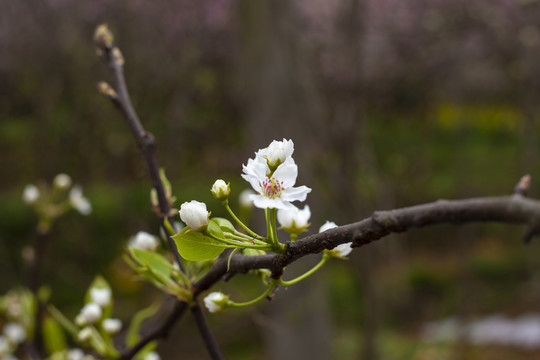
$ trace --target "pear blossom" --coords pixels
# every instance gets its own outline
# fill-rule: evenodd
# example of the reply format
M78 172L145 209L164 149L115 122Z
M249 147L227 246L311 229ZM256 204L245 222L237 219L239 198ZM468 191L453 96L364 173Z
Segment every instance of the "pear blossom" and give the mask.
M161 358L157 352L153 351L148 353L147 353L145 357L144 356L144 360L161 360Z
M179 211L180 217L185 224L193 230L198 231L204 230L208 224L209 215L210 215L206 208L206 204L204 203L193 200L193 201L183 203Z
M241 207L245 208L249 208L253 207L253 201L251 200L250 195L255 195L254 191L250 189L246 189L241 192L239 196L239 200L238 200Z
M82 187L78 186L74 186L71 190L69 194L69 199L72 206L76 210L83 215L89 215L92 211L92 207L88 199L84 197L82 191Z
M56 175L53 181L54 188L55 187L61 189L66 189L70 187L72 183L72 180L70 176L64 173L59 173L61 174Z
M306 205L303 210L295 207L294 209L279 209L277 212L277 219L280 224L282 228L291 233L299 233L304 231L309 225L308 221L311 215L310 209L308 205Z
M90 327L86 327L79 331L77 337L80 342L87 342L92 336L93 335L92 330Z
M75 348L71 349L67 352L67 360L83 360L85 355L84 356L84 352L81 349Z
M96 304L103 308L109 305L110 305L112 298L112 293L110 289L108 288L91 288L90 290L90 294L91 302Z
M89 302L82 308L80 313L75 322L82 324L82 325L87 324L93 324L99 321L103 313L101 307L97 303Z
M281 164L268 177L269 169L268 165L253 159L249 159L247 165L243 165L243 172L242 177L249 182L257 194L249 196L257 208L293 209L292 201L304 201L311 189L305 186L294 187L298 173L298 168L293 159L289 157Z
M108 318L103 321L102 325L104 330L109 334L115 334L119 332L121 330L122 326L122 322L120 319Z
M322 225L319 230L319 233L323 232L330 229L338 227L338 226L335 222L327 221Z
M219 180L216 180L211 189L211 191L215 199L219 200L217 201L222 201L227 200L230 193L230 184L225 183L225 181L221 179L217 179Z
M224 294L220 292L213 292L209 294L204 298L204 303L207 308L211 313L215 313L224 310L227 306L228 298L229 297Z
M24 188L22 197L24 202L27 204L34 204L39 199L40 195L40 191L36 186L32 184L29 184Z
M139 231L129 242L129 246L142 250L153 251L158 247L158 241L156 237L148 233L143 231Z
M330 250L325 250L326 253L332 256L340 258L344 258L349 255L352 251L352 243L351 242L347 243L341 244L337 246ZM337 224L333 222L329 221L328 221L320 227L319 232L320 233L328 230L337 227Z
M267 148L261 149L256 153L256 159L263 162L268 165L269 169L272 171L276 169L279 165L283 163L289 158L291 158L292 154L294 151L294 144L292 140L283 139L282 141L278 141L274 140Z
M25 341L27 337L27 333L26 330L21 324L13 322L12 322L5 324L3 331L4 336L8 339L13 343L15 344L19 344Z

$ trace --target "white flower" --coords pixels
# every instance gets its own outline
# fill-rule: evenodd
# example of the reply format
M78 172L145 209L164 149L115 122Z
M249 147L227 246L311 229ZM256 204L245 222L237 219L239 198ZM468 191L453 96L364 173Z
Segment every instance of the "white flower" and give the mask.
M129 246L142 250L153 251L158 247L158 241L156 237L148 233L143 231L139 231L129 242Z
M33 204L39 199L40 195L40 191L35 185L31 184L29 184L24 188L22 197L24 202L27 204Z
M204 303L208 310L212 313L218 312L223 310L227 307L228 297L224 294L220 292L213 292L209 294L204 298Z
M184 202L181 206L179 213L182 220L185 224L193 230L198 231L204 230L208 224L209 212L207 211L206 204L194 200L190 202Z
M326 223L321 226L319 230L319 233L323 232L330 229L338 227L336 223L330 221L326 221Z
M70 349L67 354L67 360L83 360L84 358L84 353L81 349L75 348L74 349Z
M305 230L309 225L308 221L311 215L310 209L308 205L306 205L303 210L301 210L295 207L294 209L279 209L277 212L277 219L280 224L286 231L294 233L299 233Z
M90 302L85 305L81 310L80 315L79 313L80 320L83 320L82 324L93 324L97 322L101 318L102 314L102 310L100 306L96 303Z
M99 306L103 308L107 306L111 303L112 294L110 289L108 288L91 288L90 290L90 294L91 302L94 303L98 304Z
M89 215L92 211L92 207L88 199L83 196L82 191L82 187L78 186L74 186L71 190L69 194L69 199L71 204L73 208L83 215Z
M245 189L240 193L239 198L239 203L241 207L245 208L249 208L253 207L253 202L250 197L250 195L255 195L254 191L250 189Z
M294 151L294 144L292 140L283 139L282 141L278 141L274 140L267 148L261 149L256 153L256 159L260 160L264 159L264 163L268 165L269 169L272 171L276 169L279 165L283 163L289 158L291 158L292 154Z
M153 351L145 355L144 360L161 360L161 358L157 352Z
M58 188L61 189L66 189L70 187L72 183L71 177L68 175L64 173L59 173L61 174L56 175L53 181L53 186Z
M89 341L92 336L93 335L92 330L90 327L86 327L79 331L79 332L77 336L78 340L83 343Z
M103 321L102 325L104 330L109 334L115 334L119 332L121 330L122 326L122 321L119 319L108 318Z
M219 201L223 201L227 199L230 193L230 184L225 183L225 181L221 179L217 179L219 180L216 180L211 189L211 191L215 199Z
M305 186L294 187L298 173L298 168L293 159L289 156L284 163L280 164L270 176L267 177L269 166L253 159L249 159L247 165L243 165L243 172L242 177L249 182L257 194L249 196L257 208L293 209L292 201L304 201L311 189Z
M27 333L24 327L18 323L17 323L12 322L5 325L3 331L5 337L15 344L19 344L25 341L27 336Z

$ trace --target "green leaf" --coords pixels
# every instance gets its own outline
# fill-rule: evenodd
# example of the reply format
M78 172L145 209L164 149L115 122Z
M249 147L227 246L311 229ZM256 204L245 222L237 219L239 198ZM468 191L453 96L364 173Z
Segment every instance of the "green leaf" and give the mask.
M50 316L46 316L43 320L43 334L45 346L48 353L53 353L67 348L67 343L64 331L63 331L61 326Z
M200 261L213 259L221 253L228 245L212 238L204 235L200 232L192 230L186 227L179 233L171 237L174 239L174 240L182 257L190 261ZM212 234L220 234L223 238L223 234L216 222L210 221L207 230Z
M159 274L159 277L170 278L173 269L172 265L166 258L159 254L155 252L130 247L129 250L134 259L141 265L151 270L152 274L153 273Z
M211 220L214 221L215 221L224 233L225 232L234 233L236 230L233 224L228 220L224 218L223 218L216 217Z
M206 230L207 234L208 232L212 237L220 239L224 239L224 236L223 231L218 223L214 219L210 219Z
M139 311L135 314L129 326L126 336L126 344L130 347L134 346L140 339L139 331L144 320L154 315L159 309L159 305L156 303Z

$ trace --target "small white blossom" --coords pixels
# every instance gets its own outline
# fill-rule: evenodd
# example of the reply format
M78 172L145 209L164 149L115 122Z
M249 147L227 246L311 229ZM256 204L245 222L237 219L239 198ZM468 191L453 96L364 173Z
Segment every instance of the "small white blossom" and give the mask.
M281 226L287 231L293 233L299 233L305 230L309 224L308 222L310 218L311 214L310 209L308 205L306 205L303 210L301 210L295 207L294 209L279 209L277 212L277 219Z
M291 157L294 150L294 144L292 140L283 139L282 141L278 141L274 140L267 148L261 149L256 153L256 158L261 160L264 159L264 161L268 166L271 170L275 170L280 164L284 163L287 159Z
M78 186L74 186L71 190L69 194L69 199L72 206L76 210L83 215L89 215L92 211L92 207L88 199L84 197L82 191L82 187Z
M64 173L59 173L61 174L56 175L53 181L53 186L58 188L61 189L66 189L70 187L72 183L71 177L68 175Z
M223 179L220 179L216 180L211 189L211 191L215 199L219 201L223 201L227 199L230 193L230 185L226 183Z
M330 221L326 221L326 223L321 226L319 230L319 233L323 232L330 229L338 227L336 223Z
M206 204L194 200L192 201L183 203L179 211L180 217L185 224L193 230L198 231L204 230L208 224L209 215L210 215L206 208Z
M102 324L103 328L107 333L112 335L117 333L121 330L122 326L122 321L119 319L108 318L104 320Z
M161 358L159 354L157 352L153 351L145 355L144 360L161 360Z
M249 196L255 206L259 208L291 209L295 207L290 203L293 201L304 201L311 189L305 186L294 187L298 173L298 168L293 159L289 157L272 172L270 176L267 176L269 169L267 165L253 159L249 159L247 165L243 165L243 172L242 177L249 182L257 194Z
M148 233L143 231L139 231L129 242L129 246L142 250L153 251L158 247L158 241L156 237Z
M10 322L12 323L7 323L4 327L3 332L5 337L15 344L19 344L25 341L27 336L27 334L26 330L23 326L18 323Z
M107 306L111 303L112 297L111 289L107 288L91 288L90 290L90 294L91 302L98 304L99 306L103 308Z
M228 297L224 294L220 292L213 292L209 294L204 298L204 303L208 310L212 313L218 312L223 310L227 307Z
M38 200L40 196L40 191L35 185L31 184L29 184L24 188L22 197L24 202L27 204L33 204L38 201Z
M89 341L92 336L93 335L92 330L90 327L86 327L79 331L79 332L77 336L78 340L83 343Z
M244 189L239 195L239 203L241 207L246 208L252 208L253 206L253 202L250 197L251 195L255 195L254 191L250 189Z
M99 321L102 315L102 310L101 308L98 304L91 302L85 305L81 310L80 314L80 318L83 320L82 324L93 324Z
M67 360L83 360L85 355L83 351L81 349L75 348L74 349L70 349L67 354Z

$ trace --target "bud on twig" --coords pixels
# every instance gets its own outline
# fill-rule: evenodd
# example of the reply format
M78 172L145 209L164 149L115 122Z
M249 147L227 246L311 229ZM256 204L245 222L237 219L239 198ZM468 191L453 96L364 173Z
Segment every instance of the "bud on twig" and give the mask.
M117 98L117 94L116 92L108 83L104 82L99 82L97 85L98 91L103 95L107 97L112 100Z
M95 30L93 39L96 46L101 50L109 50L113 47L114 38L111 32L106 24L101 24Z
M530 187L531 181L531 177L529 174L525 175L524 175L516 185L514 189L514 193L519 195L526 196Z
M116 47L112 49L112 58L115 64L119 66L123 66L125 62L123 55L118 47Z

